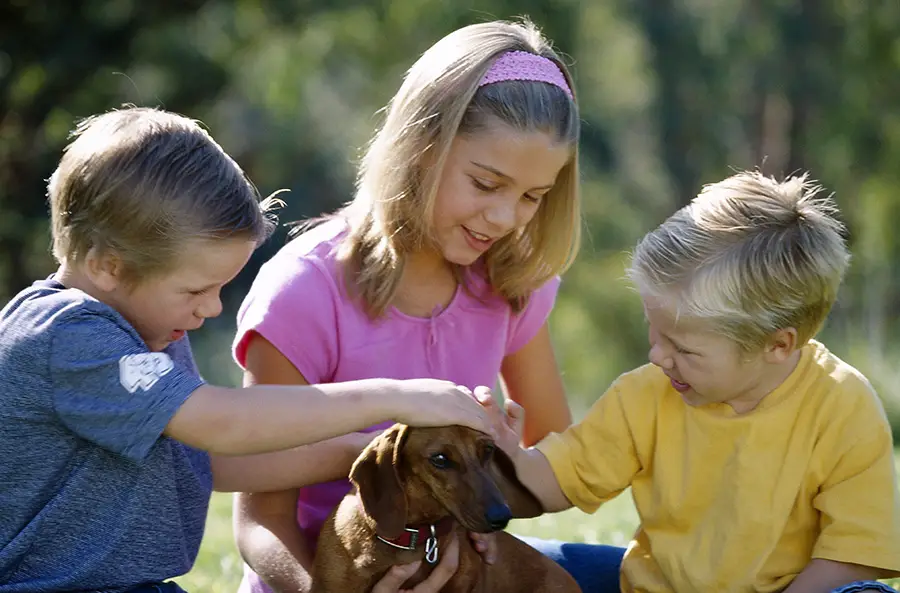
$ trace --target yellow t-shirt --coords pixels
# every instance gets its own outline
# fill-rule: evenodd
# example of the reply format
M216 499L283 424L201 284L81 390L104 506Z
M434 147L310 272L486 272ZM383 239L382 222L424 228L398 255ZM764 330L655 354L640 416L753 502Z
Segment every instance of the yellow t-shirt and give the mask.
M561 434L551 434L536 446L548 460L566 497L583 512L592 512L630 485L641 523L622 561L621 585L624 592L714 591L719 592L766 592L782 590L814 558L862 564L892 571L900 571L900 494L897 489L891 433L882 404L865 378L814 340L803 348L799 364L789 378L749 413L738 416L727 403L688 407L659 368L648 364L621 376L593 406L584 420Z

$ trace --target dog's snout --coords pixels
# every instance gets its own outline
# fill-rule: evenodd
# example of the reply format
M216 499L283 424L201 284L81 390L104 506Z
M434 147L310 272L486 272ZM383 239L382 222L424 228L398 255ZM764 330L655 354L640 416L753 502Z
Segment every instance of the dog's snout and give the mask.
M506 527L512 516L510 509L506 504L493 504L486 510L486 518L488 523L492 529L497 531L502 530Z

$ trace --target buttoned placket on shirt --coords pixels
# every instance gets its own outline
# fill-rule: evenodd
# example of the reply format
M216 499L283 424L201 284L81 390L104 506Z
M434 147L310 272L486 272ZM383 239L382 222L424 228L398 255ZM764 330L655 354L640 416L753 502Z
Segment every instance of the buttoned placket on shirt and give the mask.
M435 376L440 375L440 369L435 368L435 361L441 360L437 351L439 347L439 331L443 328L452 329L454 324L448 309L437 306L433 310L431 315L428 319L428 329L425 347L426 351L426 360L429 371Z

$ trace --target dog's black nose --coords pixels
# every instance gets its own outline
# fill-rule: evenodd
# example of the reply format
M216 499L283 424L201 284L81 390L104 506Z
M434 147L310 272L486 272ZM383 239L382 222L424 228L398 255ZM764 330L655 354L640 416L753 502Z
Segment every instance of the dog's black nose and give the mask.
M498 531L504 529L512 517L510 509L506 504L494 504L489 506L486 512L486 518L488 523L492 529Z

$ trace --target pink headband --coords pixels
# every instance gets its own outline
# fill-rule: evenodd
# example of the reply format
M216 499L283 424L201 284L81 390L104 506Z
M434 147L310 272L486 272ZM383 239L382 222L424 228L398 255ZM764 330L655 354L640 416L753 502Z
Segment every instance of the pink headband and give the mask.
M509 51L497 58L479 83L479 87L493 83L510 80L538 81L552 84L562 89L574 101L573 95L559 66L550 59L525 51Z

